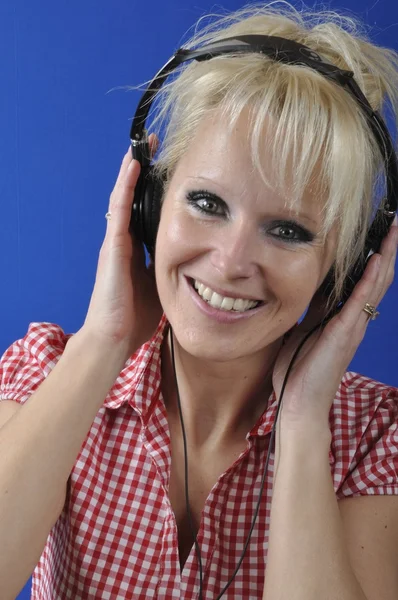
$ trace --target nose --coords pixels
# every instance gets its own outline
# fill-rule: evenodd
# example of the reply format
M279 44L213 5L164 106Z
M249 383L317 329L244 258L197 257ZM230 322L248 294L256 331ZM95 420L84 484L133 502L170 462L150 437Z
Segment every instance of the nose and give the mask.
M228 280L240 279L242 278L247 279L253 276L258 270L259 249L257 236L256 232L252 231L249 225L242 222L221 229L218 233L216 243L211 255L211 263L223 279Z

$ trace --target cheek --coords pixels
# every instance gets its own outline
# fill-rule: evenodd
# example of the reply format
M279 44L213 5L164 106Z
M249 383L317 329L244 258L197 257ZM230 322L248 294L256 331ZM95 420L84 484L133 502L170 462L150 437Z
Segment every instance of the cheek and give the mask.
M322 278L322 265L318 255L313 253L303 253L299 251L293 255L289 252L282 254L269 261L269 266L267 270L265 283L274 294L287 307L296 307L298 311L305 310L319 286Z
M189 260L192 250L192 245L190 242L190 237L187 233L181 214L170 214L165 211L161 216L156 242L155 261L155 270L156 278L160 299L165 298L170 291L167 290L170 283L176 284L176 269L183 263Z
M156 245L156 252L164 268L169 269L179 264L188 262L196 257L204 250L209 247L210 233L205 227L198 227L193 219L185 210L175 211L165 211L161 218L158 233Z

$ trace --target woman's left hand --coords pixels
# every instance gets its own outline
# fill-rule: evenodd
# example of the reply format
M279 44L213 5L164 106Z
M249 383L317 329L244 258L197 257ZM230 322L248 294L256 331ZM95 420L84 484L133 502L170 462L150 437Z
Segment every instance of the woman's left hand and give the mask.
M393 280L398 238L398 228L395 222L380 247L380 253L373 255L369 261L363 276L339 313L332 318L323 329L317 330L305 343L298 355L288 378L282 401L280 420L285 426L295 428L304 424L317 424L323 427L328 426L330 410L341 380L365 334L370 316L363 310L367 302L377 308ZM322 320L324 308L319 299L315 296L306 316L300 325L294 328L292 333L278 355L273 372L273 384L277 399L279 400L284 378L294 352L305 335Z

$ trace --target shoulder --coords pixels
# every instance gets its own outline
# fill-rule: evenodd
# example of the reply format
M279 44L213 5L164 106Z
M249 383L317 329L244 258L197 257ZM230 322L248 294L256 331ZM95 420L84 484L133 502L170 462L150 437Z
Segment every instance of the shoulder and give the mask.
M351 371L345 372L345 374L341 382L339 390L340 393L345 393L350 394L364 392L368 394L391 392L398 394L398 388L388 384L383 383L358 373Z
M340 497L367 494L398 494L398 483L396 475L396 466L398 458L398 389L353 372L347 372L343 378L330 412L330 426L332 437L330 459L334 476L335 489Z
M337 428L345 425L350 426L363 424L375 418L379 418L381 408L384 411L382 415L383 419L386 417L385 411L387 410L393 420L397 418L398 414L398 388L372 379L354 372L346 372L339 387L335 400L332 406L330 415L332 424Z
M370 598L397 598L397 586L398 494L398 388L352 372L346 374L341 383L335 409L335 431L333 451L335 464L333 477L350 561L357 578L366 596Z
M60 326L52 323L42 322L32 322L29 326L25 335L11 344L5 351L0 360L0 398L14 400L21 403L25 401L54 367L65 350L66 345L72 334L66 334Z

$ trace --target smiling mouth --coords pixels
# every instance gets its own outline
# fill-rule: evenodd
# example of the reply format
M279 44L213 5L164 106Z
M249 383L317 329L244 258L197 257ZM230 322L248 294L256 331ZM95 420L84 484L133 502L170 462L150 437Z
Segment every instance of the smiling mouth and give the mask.
M189 279L190 284L199 296L207 303L214 308L228 312L246 312L254 309L263 304L262 301L242 299L240 298L232 298L227 296L223 296L214 291L197 280Z

